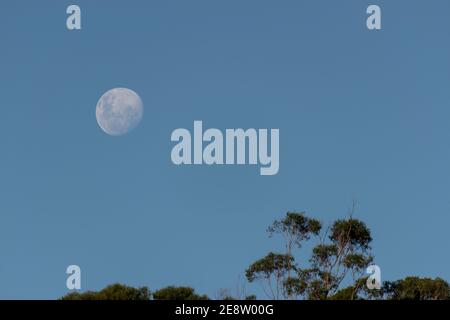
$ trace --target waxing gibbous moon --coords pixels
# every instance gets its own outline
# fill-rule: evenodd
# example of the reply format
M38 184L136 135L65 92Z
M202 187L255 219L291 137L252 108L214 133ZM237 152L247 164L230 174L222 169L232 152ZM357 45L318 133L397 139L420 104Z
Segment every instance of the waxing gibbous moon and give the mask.
M114 88L103 94L99 100L96 107L96 116L98 124L103 131L108 134L114 136L119 136L127 133L137 126L143 118L143 104L141 99L137 93L132 90L125 88Z

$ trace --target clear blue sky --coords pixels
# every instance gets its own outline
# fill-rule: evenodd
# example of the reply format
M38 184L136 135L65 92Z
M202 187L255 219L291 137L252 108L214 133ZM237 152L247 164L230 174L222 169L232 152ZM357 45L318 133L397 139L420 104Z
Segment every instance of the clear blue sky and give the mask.
M418 1L342 1L236 1L73 1L82 8L82 31L68 31L65 26L67 1L40 1L2 1L0 5L0 81L1 105L0 128L0 298L56 298L66 293L66 266L77 263L82 269L82 289L99 289L113 282L149 286L152 290L171 284L192 286L212 296L220 288L233 288L247 266L270 250L280 250L279 242L268 239L264 229L288 210L304 211L326 223L345 216L354 198L358 200L356 217L365 221L374 233L373 251L385 281L410 275L450 277L450 33L448 0ZM280 174L262 178L257 167L176 167L170 161L170 132L179 127L191 128L194 120L202 120L205 127L230 128L280 128ZM115 87L128 87L139 93L146 109L141 125L126 136L112 138L101 131L95 119L95 103L104 92ZM365 29L366 9L369 4L379 4L383 11L383 30L375 33ZM249 292L259 292L258 286L249 286Z

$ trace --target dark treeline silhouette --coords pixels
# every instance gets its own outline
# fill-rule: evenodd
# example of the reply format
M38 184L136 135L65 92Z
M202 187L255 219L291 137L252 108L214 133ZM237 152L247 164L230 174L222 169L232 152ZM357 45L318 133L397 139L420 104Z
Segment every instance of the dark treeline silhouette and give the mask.
M248 283L259 282L262 286L267 298L274 299L344 300L450 300L450 284L442 278L423 278L412 276L396 281L384 281L380 289L368 289L366 269L374 260L370 245L372 241L371 231L364 222L354 218L352 213L348 219L338 219L325 228L319 220L307 217L304 213L289 212L280 220L275 220L267 230L270 237L281 236L285 242L282 252L271 252L250 265L245 272ZM67 300L206 300L209 296L197 294L193 288L171 286L152 292L147 287L135 288L119 284L113 284L97 292L89 291L83 293L73 292L60 299ZM307 260L299 260L300 252L304 244L314 238L316 242ZM256 299L256 295L244 296L233 296L229 294L223 294L218 299L230 300L237 299Z

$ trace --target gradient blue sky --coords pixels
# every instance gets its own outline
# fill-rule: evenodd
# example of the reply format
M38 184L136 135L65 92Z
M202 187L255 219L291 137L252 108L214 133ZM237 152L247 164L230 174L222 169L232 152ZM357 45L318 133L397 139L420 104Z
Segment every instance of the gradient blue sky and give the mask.
M65 26L67 1L0 1L0 89L1 95L0 146L0 298L56 298L66 293L66 266L77 263L82 269L82 289L99 289L112 282L149 286L152 290L169 284L190 285L212 296L220 287L233 289L247 266L270 250L281 250L280 243L267 238L265 227L289 210L304 211L326 223L345 216L354 198L358 201L356 216L369 224L374 236L373 251L385 281L410 275L450 277L450 50L449 1L378 1L316 1L234 1L75 1L82 9L82 31L68 31ZM280 173L273 177L261 177L257 167L235 166L211 167L175 167L170 160L170 133L177 127L191 128L194 120L203 120L205 127L230 128L280 128ZM139 93L146 107L143 122L131 134L113 138L100 131L95 118L95 106L101 94L114 87L128 87ZM366 9L369 4L379 4L383 11L383 31L373 33L365 28ZM258 286L249 286L248 292L260 292Z

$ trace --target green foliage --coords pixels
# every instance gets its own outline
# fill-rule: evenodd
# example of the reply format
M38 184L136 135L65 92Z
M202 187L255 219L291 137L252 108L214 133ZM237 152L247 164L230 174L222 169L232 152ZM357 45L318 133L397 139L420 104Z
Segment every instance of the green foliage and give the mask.
M61 298L61 300L151 300L152 295L147 287L135 288L119 284L114 284L108 286L100 291L89 291L82 293L74 292L68 294ZM207 295L200 295L196 294L194 289L189 287L181 287L169 286L153 293L153 299L158 300L208 300Z
M153 298L156 300L208 300L209 298L205 295L200 295L196 294L194 289L190 287L182 287L168 286L157 291L153 293Z
M238 299L230 295L226 296L221 300L227 301L238 300ZM257 296L255 295L250 295L246 296L243 300L257 300Z
M329 237L332 242L336 244L339 248L350 245L359 249L366 250L370 248L369 245L372 240L370 230L365 223L359 220L350 218L346 220L338 220L334 222L331 229L331 233Z
M265 280L269 283L269 287L266 293L273 299L278 299L282 295L286 296L286 288L283 284L285 276L292 270L295 269L293 257L288 254L278 254L271 252L263 258L253 263L246 271L246 276L249 282L252 282L256 280Z
M308 280L307 297L311 299L316 299L341 298L345 296L355 298L359 287L355 285L339 291L341 284L346 278L350 277L355 284L363 277L366 267L373 261L373 257L368 253L372 239L370 231L364 222L351 218L334 221L330 229L330 233L328 237L329 243L324 242L314 247L310 261L312 267L302 272L308 274Z
M301 295L304 295L308 287L308 283L305 279L300 276L296 277L288 277L284 280L283 284L285 288L287 296L289 297Z
M286 254L271 253L251 265L246 272L247 279L251 282L258 280L266 281L270 287L276 287L270 291L278 293L281 282L281 291L286 299L301 296L311 299L327 299L334 296L338 298L344 296L355 297L359 286L354 286L352 295L350 287L336 295L344 279L351 277L355 283L363 276L365 269L374 259L369 252L372 239L370 230L363 222L353 218L336 220L322 237L322 241L312 249L312 253L309 260L310 264L302 268L295 262L294 248L301 249L303 242L310 240L311 236L317 236L321 233L322 225L318 220L307 217L304 213L296 213L288 212L283 219L275 221L268 229L269 235L281 234L285 240Z
M93 291L89 291L82 293L74 292L68 294L61 298L61 300L150 300L151 294L147 287L135 288L119 284L114 284L108 286L100 291L97 292Z
M270 252L263 258L253 263L246 271L246 276L249 282L252 282L257 279L268 279L274 274L281 276L285 274L292 264L293 260L292 256Z
M367 277L365 273L366 268L372 263L373 257L370 252L372 239L370 230L364 222L353 218L336 220L322 235L322 225L318 220L309 218L303 213L294 213L290 212L282 219L274 222L268 229L269 236L276 234L282 235L285 241L286 253L269 252L267 255L251 264L246 271L246 277L249 282L261 281L269 286L265 287L265 293L273 299L286 298L302 298L318 300L350 300L373 299L404 300L450 300L450 284L441 278L427 278L411 277L391 282L384 282L381 290L369 290L366 285ZM152 295L147 287L135 288L119 284L113 284L99 291L89 291L82 293L73 292L61 298L63 300L150 300ZM197 294L193 288L170 286L161 289L153 293L153 300L207 300L209 296ZM309 260L302 260L303 264L310 263L301 267L295 260L294 249L300 250L304 242L309 240L313 236L320 236L321 241L313 247ZM229 294L222 294L223 300L236 300ZM245 300L257 300L255 295L245 296ZM350 284L342 288L343 283Z
M311 261L313 265L321 265L326 263L330 258L330 257L335 256L338 254L338 250L337 246L333 244L329 245L324 244L320 244L313 248L312 256L310 260Z
M383 292L386 298L392 300L450 300L450 285L444 280L440 278L430 279L432 278L407 277L404 279L392 282L385 282L383 286Z
M348 286L338 291L328 299L331 300L359 300L360 298L357 294L358 289L354 286Z
M313 236L319 235L322 228L321 223L317 220L306 217L304 213L287 213L283 220L275 221L268 229L269 235L281 234L285 240L286 254L271 253L253 263L246 271L246 275L249 282L257 280L267 282L270 288L271 298L279 298L278 291L282 292L285 298L303 297L308 299L321 300L329 299L334 300L382 299L403 300L433 300L450 299L450 286L445 280L438 278L434 279L411 277L392 282L385 282L381 290L369 290L366 285L367 277L365 273L366 268L372 263L374 257L370 254L372 237L370 230L364 222L353 218L336 220L321 238L321 242L312 248L309 264L301 268L295 259L294 246L298 249ZM342 288L342 283L348 283L350 279L352 284Z
M359 253L350 253L344 257L342 262L344 266L348 269L351 269L363 272L367 267L373 260L373 256L369 256Z
M281 234L289 238L288 241L295 244L300 247L302 241L309 240L311 235L318 235L322 227L320 221L306 217L305 212L299 213L288 212L285 218L281 220L275 220L271 226L267 230L270 236L274 234Z
M363 300L367 299L371 300L380 298L380 290L369 290L366 285L368 277L362 277L355 281L354 284L339 290L334 294L329 297L330 300Z

